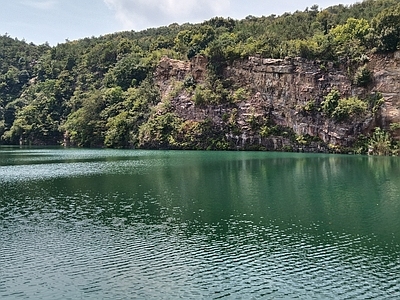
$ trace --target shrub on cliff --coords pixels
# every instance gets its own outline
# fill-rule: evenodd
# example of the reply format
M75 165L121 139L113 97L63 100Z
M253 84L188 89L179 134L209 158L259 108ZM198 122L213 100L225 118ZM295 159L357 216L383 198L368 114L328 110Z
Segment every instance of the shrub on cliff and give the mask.
M218 103L219 101L219 96L212 91L212 90L208 88L203 85L197 85L195 91L194 90L193 100L195 104L196 105L200 106L213 103Z
M329 116L333 116L332 115L337 106L340 99L340 94L338 90L334 89L328 94L328 95L324 97L324 101L321 104L321 108L324 113Z
M348 98L340 99L337 105L332 114L332 117L338 121L346 120L346 119L354 117L360 116L366 113L367 109L367 103L361 100L356 97L352 97Z
M369 141L368 149L368 153L374 155L389 155L391 151L391 140L389 134L380 128L376 127L374 132Z
M228 92L223 86L220 80L216 80L212 83L200 84L196 86L193 97L195 104L200 106L203 105L217 105L225 102L230 99L228 99Z
M342 98L340 97L340 93L334 88L325 98L321 106L322 111L328 116L331 117L337 121L343 121L351 117L361 116L366 113L368 107L367 103L361 100L356 97Z
M370 83L372 82L372 72L368 69L369 68L365 65L357 69L354 78L354 83L359 86L361 87L365 87L366 86Z

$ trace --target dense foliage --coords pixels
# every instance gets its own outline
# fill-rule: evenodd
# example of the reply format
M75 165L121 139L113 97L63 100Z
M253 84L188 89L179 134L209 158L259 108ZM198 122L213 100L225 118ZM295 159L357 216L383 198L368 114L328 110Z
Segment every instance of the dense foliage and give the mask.
M186 87L192 88L196 105L228 103L244 97L246 91L240 89L231 93L225 91L230 88L229 83L221 81L220 74L223 67L234 60L256 54L273 58L282 58L288 56L299 56L310 59L356 62L361 66L355 73L354 82L361 87L369 84L370 72L361 65L367 53L393 51L400 47L400 0L367 0L350 6L338 5L322 10L317 6L279 16L272 15L259 17L249 16L242 20L216 17L200 24L178 24L136 32L123 32L99 37L66 42L53 47L46 44L38 46L14 39L6 35L0 37L0 143L61 144L64 139L78 146L201 148L228 148L227 143L207 121L199 122L181 120L168 109L168 103L161 103L160 95L154 85L152 75L155 67L162 56L186 60L200 53L208 56L210 80L202 85L192 86L188 81ZM367 105L356 98L341 99L331 93L322 105L323 112L333 118L340 119L363 113ZM226 116L227 127L232 116Z

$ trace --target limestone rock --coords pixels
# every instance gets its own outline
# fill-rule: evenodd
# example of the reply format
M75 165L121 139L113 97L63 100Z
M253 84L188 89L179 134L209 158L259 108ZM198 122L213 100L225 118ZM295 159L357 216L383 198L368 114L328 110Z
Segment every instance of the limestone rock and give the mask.
M237 60L225 67L222 76L231 82L236 88L242 87L251 92L249 97L240 103L198 107L193 103L191 94L184 90L172 98L172 104L177 114L184 119L201 120L210 117L217 126L223 126L222 115L231 115L234 108L237 115L237 121L241 134L236 136L229 135L240 148L246 140L250 143L264 143L266 147L274 148L285 145L283 137L280 142L272 140L266 141L252 132L248 125L249 116L269 118L275 124L290 128L298 135L308 135L317 137L327 144L347 147L351 147L360 134L369 134L375 126L380 125L387 128L391 122L400 122L400 51L390 55L382 56L375 55L368 61L368 67L373 73L373 83L367 88L361 88L354 85L344 65L335 66L332 62L325 65L320 62L307 60L301 58L269 59L256 56L241 60ZM357 96L363 99L372 93L379 92L385 98L385 103L380 111L375 115L370 114L344 122L337 122L319 112L311 113L303 113L302 108L311 101L319 105L333 88L339 90L343 97ZM163 97L167 97L176 82L183 82L186 78L191 77L195 83L201 83L206 79L208 62L205 56L196 56L189 62L175 60L163 57L155 72L156 83L159 87Z

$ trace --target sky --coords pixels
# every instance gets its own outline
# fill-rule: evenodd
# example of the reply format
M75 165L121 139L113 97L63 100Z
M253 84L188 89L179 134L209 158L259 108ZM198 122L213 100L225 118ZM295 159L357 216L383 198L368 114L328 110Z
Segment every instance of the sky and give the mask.
M317 3L320 9L339 4L350 5L357 1L335 0L300 0L296 1L282 0L158 0L0 0L3 2L0 7L0 35L8 34L9 36L37 44L49 43L51 45L56 45L67 40L74 40L87 37L98 36L125 30L132 30L139 31L147 28L165 26L174 23L198 23L216 16L229 17L236 19L242 19L249 15L256 16L280 15L286 12L303 11Z

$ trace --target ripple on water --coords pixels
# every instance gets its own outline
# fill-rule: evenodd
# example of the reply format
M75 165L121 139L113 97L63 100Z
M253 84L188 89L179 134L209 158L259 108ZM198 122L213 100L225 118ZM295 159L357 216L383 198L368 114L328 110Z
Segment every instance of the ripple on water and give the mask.
M399 258L389 258L385 261L378 255L370 255L369 250L362 247L363 237L351 244L351 236L341 235L330 237L335 239L335 244L319 243L306 235L286 233L273 226L265 228L252 225L249 229L252 234L236 236L232 233L222 238L209 239L200 232L184 233L180 224L148 225L137 223L128 227L111 229L99 225L69 227L55 226L52 221L47 224L22 224L11 234L1 236L1 262L0 295L2 299L22 298L37 294L42 298L62 299L61 295L72 295L79 298L83 297L122 298L127 297L161 299L178 297L189 298L246 298L249 294L256 298L269 297L274 298L340 298L344 299L383 298L400 296L399 283ZM232 220L226 222L225 227L247 226Z
M49 163L25 165L0 166L0 174L3 174L0 178L0 184L22 182L30 180L46 180L55 178L66 177L89 176L97 174L117 174L126 173L128 169L131 172L144 172L145 168L149 166L147 163L145 166L143 162L134 160L127 160L123 161L97 162L56 163Z
M23 173L17 166L2 166L0 182L5 189L0 204L0 299L155 299L249 299L297 298L302 299L400 299L400 246L388 239L380 240L379 235L342 232L328 229L313 219L308 220L312 225L303 227L294 222L271 217L256 218L256 209L248 212L245 206L242 212L230 211L223 217L211 218L213 211L204 211L208 203L208 193L204 205L196 206L196 201L184 201L179 189L168 189L172 171L150 180L165 180L157 192L152 181L151 188L124 189L125 185L143 185L141 176L126 178L122 189L101 190L103 183L118 185L121 177L108 177L103 181L97 182L100 177L91 175L147 172L146 169L136 170L137 161L121 159L98 164L93 161L70 162L67 171L62 163L39 163L25 166ZM68 192L68 184L77 187L76 192ZM156 160L149 167L158 167L163 164ZM228 202L232 206L241 204L240 198L238 203ZM189 187L183 184L182 191ZM52 189L56 181L58 188ZM80 176L88 177L85 182ZM182 182L177 180L173 187ZM64 176L72 178L63 181Z

